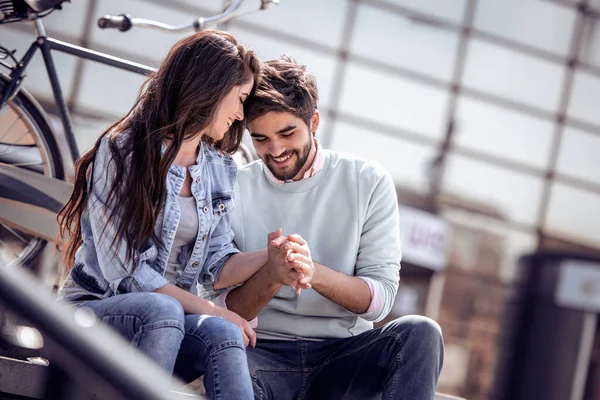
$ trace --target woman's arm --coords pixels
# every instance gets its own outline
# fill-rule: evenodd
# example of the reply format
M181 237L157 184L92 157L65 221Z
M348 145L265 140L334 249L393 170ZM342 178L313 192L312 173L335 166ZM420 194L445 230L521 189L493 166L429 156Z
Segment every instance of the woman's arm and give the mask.
M229 258L224 265L218 279L214 284L214 289L220 289L230 287L246 281L267 263L267 249L252 252L236 253Z
M216 306L215 304L178 287L168 282L166 285L154 290L154 292L168 295L174 298L180 302L186 314L208 315L221 317L237 325L240 329L244 338L245 343L254 347L256 343L256 335L254 331L250 326L248 322L235 313L224 308Z
M171 283L167 283L167 284L153 291L155 292L170 295L180 302L186 314L209 315L214 315L219 312L218 307L211 302L195 295L190 292L180 288Z

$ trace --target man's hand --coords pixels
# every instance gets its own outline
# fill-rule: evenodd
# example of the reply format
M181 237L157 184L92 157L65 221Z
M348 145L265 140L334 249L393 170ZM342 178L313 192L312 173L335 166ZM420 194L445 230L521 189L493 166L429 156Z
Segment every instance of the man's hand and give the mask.
M314 276L314 265L311 256L310 250L306 241L299 234L291 234L287 236L287 240L282 246L286 253L286 261L292 265L295 271L297 271L300 275L297 281L291 284L292 288L296 289L298 296L301 289L309 289L312 287L311 283Z
M286 261L292 251L286 245L289 241L288 237L281 236L282 230L281 228L276 231L268 234L268 242L267 246L268 256L268 260L265 268L267 268L273 281L281 285L290 285L302 278L300 271L295 268L293 263Z
M215 306L210 312L210 316L211 315L223 318L233 323L239 327L242 333L243 339L246 346L251 345L249 346L255 347L256 343L256 334L247 321L241 317L237 314L222 307Z
M291 264L285 261L286 253L281 247L288 239L281 236L282 230L278 230L268 234L267 249L268 257L266 265L260 269L251 277L246 282L232 290L227 296L226 302L228 309L234 311L244 318L248 320L255 318L263 307L268 304L281 288L283 285L288 285L298 279L300 275L296 272Z

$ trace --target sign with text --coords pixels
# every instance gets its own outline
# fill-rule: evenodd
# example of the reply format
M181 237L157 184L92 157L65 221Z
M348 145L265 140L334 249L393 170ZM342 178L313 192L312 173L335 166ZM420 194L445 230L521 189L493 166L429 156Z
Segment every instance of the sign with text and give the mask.
M418 209L403 206L399 206L400 230L403 260L422 267L436 271L440 271L446 268L448 260L448 246L450 242L451 228L447 222L438 216Z
M572 308L589 311L600 312L600 263L578 260L565 260L560 267L555 297L556 304L563 307Z

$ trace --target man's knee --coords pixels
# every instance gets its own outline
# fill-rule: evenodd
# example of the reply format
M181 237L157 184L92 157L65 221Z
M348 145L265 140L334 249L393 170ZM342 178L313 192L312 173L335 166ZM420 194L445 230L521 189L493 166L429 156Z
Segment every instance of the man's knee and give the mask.
M442 330L438 323L431 319L423 316L415 315L409 315L397 319L389 323L385 328L393 331L400 335L406 332L417 337L422 341L438 347L443 344Z
M423 316L412 315L399 318L389 323L384 329L392 329L397 342L402 344L403 350L408 357L415 355L423 362L434 367L438 374L441 370L444 358L444 346L441 327L436 322L429 318Z

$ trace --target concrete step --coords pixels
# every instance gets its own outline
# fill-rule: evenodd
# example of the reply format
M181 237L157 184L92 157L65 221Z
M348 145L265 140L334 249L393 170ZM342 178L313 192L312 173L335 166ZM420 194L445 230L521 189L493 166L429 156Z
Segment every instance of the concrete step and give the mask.
M12 396L20 396L32 399L41 399L43 396L42 390L43 390L47 369L47 365L43 359L39 359L21 360L0 356L0 400L17 398ZM175 399L188 400L204 400L207 398L202 395L187 393L179 391L170 391ZM437 393L434 400L465 400L465 399L453 396ZM196 391L203 391L199 380L190 387Z
M453 396L444 394L436 393L436 395L435 400L467 400L461 397Z
M0 356L0 382L1 394L7 394L27 397L37 399L42 398L42 389L44 385L44 379L46 371L46 366L33 361L26 361Z
M0 400L17 398L22 399L42 399L48 364L42 359L21 360L7 357L0 356ZM202 400L206 397L186 392L173 390L171 398L177 400Z

